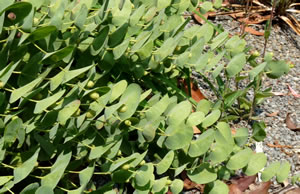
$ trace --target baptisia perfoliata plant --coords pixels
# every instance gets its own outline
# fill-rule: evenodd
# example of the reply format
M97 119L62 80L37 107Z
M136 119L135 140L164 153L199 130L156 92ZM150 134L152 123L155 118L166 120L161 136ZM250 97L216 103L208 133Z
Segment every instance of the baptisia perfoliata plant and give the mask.
M111 193L116 185L120 192L129 192L132 188L137 193L165 193L169 190L174 193L180 193L184 187L179 175L185 170L192 181L205 185L208 193L228 193L228 186L223 182L241 168L246 175L254 175L262 170L266 164L266 156L261 153L255 153L247 146L248 139L262 141L265 135L263 122L256 122L253 128L253 135L249 137L248 128L240 128L233 134L229 125L230 117L240 118L248 111L243 108L241 103L249 105L246 93L254 87L252 83L259 74L266 74L274 78L281 77L281 67L287 72L286 63L267 58L263 64L258 64L254 56L248 54L245 41L236 36L230 38L228 33L210 23L185 29L188 19L183 18L182 13L186 10L193 11L198 4L197 0L152 1L140 0L87 0L83 1L29 0L18 2L11 0L0 0L0 177L0 193L8 192L21 193L33 192L38 193L81 193L91 191L98 193ZM217 102L202 100L198 103L177 87L177 79L184 78L188 80L192 70L202 75L219 98ZM288 177L289 163L273 163L262 172L263 180L268 180L275 176L280 183ZM229 88L228 81L233 79L237 82L244 79L250 80L249 85L243 89ZM193 129L196 125L201 130L201 134L194 138ZM204 5L212 8L219 7L208 2ZM244 67L247 63L251 65L249 71L244 71ZM265 97L268 91L261 91L261 98Z

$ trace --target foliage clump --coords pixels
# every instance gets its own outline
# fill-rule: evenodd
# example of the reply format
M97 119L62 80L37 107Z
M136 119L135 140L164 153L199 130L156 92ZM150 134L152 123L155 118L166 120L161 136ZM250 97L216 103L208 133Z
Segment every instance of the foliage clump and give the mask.
M110 192L117 183L121 192L133 187L136 193L165 193L168 189L177 194L183 189L183 184L178 175L185 170L192 181L201 184L207 184L206 189L208 193L227 193L229 188L222 180L228 180L232 174L241 169L248 175L254 175L264 167L267 161L266 156L261 153L254 153L247 145L248 139L262 141L265 135L263 122L254 122L253 135L249 137L248 128L238 128L233 134L228 122L248 114L252 103L247 97L247 92L253 88L257 91L256 103L261 102L263 98L270 95L270 90L260 91L260 77L265 73L275 78L279 77L288 70L288 64L268 58L261 65L256 62L256 56L249 54L245 41L236 36L229 37L229 33L208 23L183 30L188 22L181 15L186 9L194 10L199 1L176 0L172 1L120 0L99 0L71 1L49 0L40 1L32 0L17 2L10 0L0 0L0 173L0 193L8 191L18 193L34 192L39 193L80 193L91 191L101 193ZM204 76L212 76L216 83L209 82L211 88L220 99L215 102L203 100L197 103L176 86L179 78L189 79L192 69ZM276 175L279 182L286 179L290 168L287 162L273 164L278 170L274 171L267 168L262 175L266 181ZM228 87L229 80L239 81L249 79L248 87L234 90ZM97 188L97 180L104 176L109 176L107 184ZM193 129L196 126L203 132L194 140ZM247 63L251 65L251 70L244 75L243 68ZM225 64L219 63L223 59L229 63ZM278 69L278 63L284 72Z

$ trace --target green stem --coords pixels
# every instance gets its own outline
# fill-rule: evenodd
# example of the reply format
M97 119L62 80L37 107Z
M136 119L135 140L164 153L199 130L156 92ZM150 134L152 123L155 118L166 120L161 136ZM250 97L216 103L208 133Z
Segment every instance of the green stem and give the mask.
M216 96L221 99L222 99L222 96L219 92L214 86L210 80L202 73L200 72L196 72L200 74L203 79L210 87L213 91Z

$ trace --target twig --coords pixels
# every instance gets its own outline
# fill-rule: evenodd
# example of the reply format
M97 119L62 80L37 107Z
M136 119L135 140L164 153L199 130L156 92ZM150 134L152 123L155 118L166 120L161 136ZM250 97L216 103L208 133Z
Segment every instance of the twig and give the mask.
M252 0L251 0L247 0L247 2L245 10L245 18L248 18L249 16L249 12L251 12L252 4ZM246 25L247 25L245 21L242 22L242 27L240 36L243 36L245 32ZM250 5L250 1L251 1L251 7Z
M272 8L271 13L269 25L267 31L269 31L270 33L271 28L274 15L274 11L276 6L277 1L275 0L273 0ZM265 54L268 41L268 39L270 38L266 37L265 38L263 53L263 59L265 55Z

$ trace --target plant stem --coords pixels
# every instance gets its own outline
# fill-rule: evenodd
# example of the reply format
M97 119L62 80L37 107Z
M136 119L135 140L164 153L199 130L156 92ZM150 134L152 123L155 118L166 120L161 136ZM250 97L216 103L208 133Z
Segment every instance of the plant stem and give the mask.
M249 115L248 120L254 115L254 111L256 107L256 95L259 90L259 89L261 85L262 75L264 74L260 73L257 78L255 82L254 94L252 104ZM269 25L266 30L270 32L272 24L272 21L274 16L274 12L277 1L275 0L273 0L272 9L270 18L269 23ZM265 39L263 53L262 57L264 58L265 56L266 49L268 41L269 36L265 36Z
M251 0L247 0L247 2L245 10L245 19L250 18L249 17L249 13L251 10L252 6L248 6L250 5L250 1L251 1L251 5L252 4L252 0ZM243 36L245 32L246 24L245 20L242 22L242 27L240 36Z
M265 30L269 31L271 30L273 18L274 17L274 13L277 1L275 0L273 0L272 8L271 13L270 19L269 21L269 25L267 29ZM264 44L263 55L262 57L264 58L265 56L266 49L268 41L268 37L265 36L265 40Z

